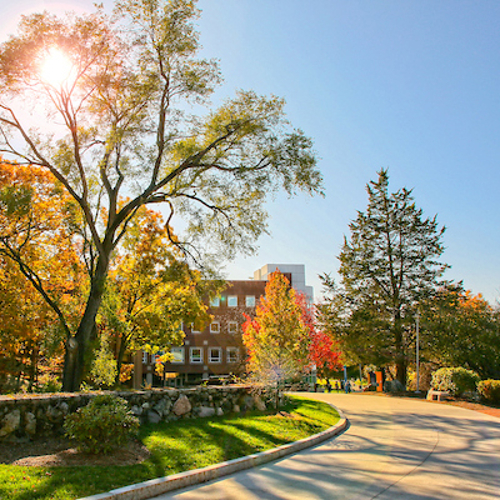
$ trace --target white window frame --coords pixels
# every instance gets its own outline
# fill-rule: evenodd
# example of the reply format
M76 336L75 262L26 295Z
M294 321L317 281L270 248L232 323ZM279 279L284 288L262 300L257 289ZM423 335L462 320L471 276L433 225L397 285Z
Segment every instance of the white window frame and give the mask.
M220 322L218 321L213 321L210 325L210 333L215 334L219 334L220 332Z
M172 347L171 349L171 353L172 357L171 364L185 364L185 348L183 347ZM175 360L175 356L174 351L182 358L182 360Z
M220 364L222 361L222 349L219 347L209 347L208 350L208 354L209 360L207 361L211 364ZM212 351L216 351L218 352L218 356L217 360L214 360L212 357Z
M252 295L247 295L245 298L245 306L248 307L255 307L256 305L256 297Z
M228 321L227 331L231 334L235 334L238 333L238 322L234 321ZM234 327L233 331L232 328L232 327Z
M226 355L227 363L232 364L237 363L239 360L240 353L238 347L227 347L226 350ZM234 355L234 360L231 359L231 353L235 354Z
M190 363L193 364L203 364L203 348L201 347L190 347ZM193 355L194 351L198 351L199 349L200 355L199 361L195 361Z
M220 307L220 297L215 297L211 299L210 303L210 307L215 307L213 308Z
M143 364L147 365L148 363L148 353L146 351L142 351L142 364Z
M199 330L196 330L195 327L195 323L191 323L190 327L191 329L191 333L196 334L198 334L203 333Z
M227 306L230 307L237 307L238 305L238 296L234 295L231 295L227 297ZM231 302L236 302L233 304L231 304Z

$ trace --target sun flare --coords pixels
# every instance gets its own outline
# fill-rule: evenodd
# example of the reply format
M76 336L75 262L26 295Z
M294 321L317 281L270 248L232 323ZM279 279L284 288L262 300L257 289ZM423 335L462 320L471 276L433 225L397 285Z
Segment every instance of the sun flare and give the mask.
M46 83L56 88L60 88L68 83L74 72L74 67L68 56L61 50L57 48L51 48L42 60L40 68L40 78Z

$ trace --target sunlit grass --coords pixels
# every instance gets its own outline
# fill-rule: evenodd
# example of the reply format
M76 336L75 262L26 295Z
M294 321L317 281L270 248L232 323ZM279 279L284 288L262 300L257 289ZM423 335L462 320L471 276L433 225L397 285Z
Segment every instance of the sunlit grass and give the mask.
M67 500L91 495L154 478L218 463L265 450L301 439L326 429L338 422L338 414L328 405L321 402L294 397L284 409L285 416L250 412L243 416L232 416L209 419L192 419L141 427L141 439L151 452L151 457L141 464L126 466L45 467L22 467L0 464L0 500L25 500L46 499Z

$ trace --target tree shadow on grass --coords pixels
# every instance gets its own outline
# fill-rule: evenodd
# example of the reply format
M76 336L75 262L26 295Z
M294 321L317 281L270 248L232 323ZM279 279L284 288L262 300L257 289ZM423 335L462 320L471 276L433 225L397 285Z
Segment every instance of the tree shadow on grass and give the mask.
M0 499L19 500L72 499L104 492L121 487L241 457L284 444L294 440L283 435L283 427L275 423L268 428L252 421L252 419L273 419L272 415L249 411L246 416L227 416L210 419L185 419L169 423L142 426L139 439L149 447L151 454L147 460L139 464L122 466L39 467L0 466ZM287 406L287 411L293 411L305 403L295 401L291 406ZM313 411L313 406L309 406L307 412Z

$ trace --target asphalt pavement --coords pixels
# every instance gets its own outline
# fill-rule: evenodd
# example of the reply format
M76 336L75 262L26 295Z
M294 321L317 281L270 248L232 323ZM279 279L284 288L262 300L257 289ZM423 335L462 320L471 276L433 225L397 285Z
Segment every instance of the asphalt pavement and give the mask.
M500 419L472 411L444 404L363 394L310 394L311 397L327 401L343 410L350 423L349 428L342 434L322 444L260 467L232 475L212 482L159 496L155 500L332 500L336 499L419 500L500 500Z

